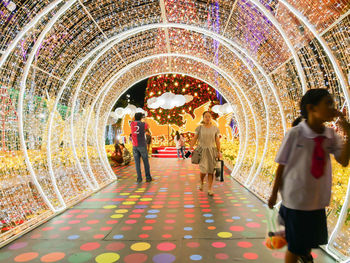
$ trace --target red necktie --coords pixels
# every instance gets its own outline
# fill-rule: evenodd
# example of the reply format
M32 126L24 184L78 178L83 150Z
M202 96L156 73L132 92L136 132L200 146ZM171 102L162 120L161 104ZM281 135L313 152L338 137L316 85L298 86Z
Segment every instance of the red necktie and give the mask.
M314 150L312 158L311 173L316 179L320 178L322 176L324 172L325 162L325 154L322 145L322 143L325 138L324 136L319 136L314 138L315 146L314 145Z

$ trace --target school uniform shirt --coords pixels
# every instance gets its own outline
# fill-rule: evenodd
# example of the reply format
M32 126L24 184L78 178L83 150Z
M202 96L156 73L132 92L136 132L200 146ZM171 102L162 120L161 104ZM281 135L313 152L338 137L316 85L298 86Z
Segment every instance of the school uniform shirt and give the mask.
M149 128L148 124L144 122L138 121L134 121L129 125L131 126L132 142L132 143L134 147L145 146L146 148L145 131L145 130Z
M332 172L330 158L330 154L334 154L335 158L339 160L343 145L342 140L333 129L326 127L322 134L315 133L308 125L305 120L298 125L292 128L286 133L281 146L275 160L278 163L285 166L282 177L282 184L280 191L282 198L282 204L286 207L292 209L308 211L322 209L329 205L331 195L332 177ZM324 150L326 163L324 169L323 175L317 179L311 173L311 169L312 159L315 143L313 139L318 136L325 136L322 146Z

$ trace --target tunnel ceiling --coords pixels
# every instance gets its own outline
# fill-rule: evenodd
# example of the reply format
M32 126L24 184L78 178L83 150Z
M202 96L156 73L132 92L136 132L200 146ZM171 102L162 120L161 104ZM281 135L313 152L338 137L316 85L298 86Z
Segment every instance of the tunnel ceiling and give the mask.
M37 191L43 200L31 204L42 218L47 211L56 212L80 200L93 191L102 187L116 178L108 164L104 147L104 128L113 105L122 93L140 80L159 74L185 74L202 80L218 90L233 106L235 119L239 127L239 149L232 175L265 200L270 190L272 174L275 168L273 160L283 135L294 118L298 116L298 102L302 94L310 88L327 88L333 93L337 108L348 114L349 101L350 43L350 2L346 0L212 0L204 1L186 0L131 1L74 0L36 1L0 0L0 80L1 96L7 99L1 112L6 132L3 132L2 149L7 151L10 168L4 172L7 185L3 193L12 193L18 190L12 179L20 173L22 193ZM333 222L334 233L341 233L341 227ZM350 254L335 246L343 256ZM23 187L22 182L32 183ZM341 195L345 196L346 186ZM333 241L339 236L334 234ZM333 221L337 222L338 214Z

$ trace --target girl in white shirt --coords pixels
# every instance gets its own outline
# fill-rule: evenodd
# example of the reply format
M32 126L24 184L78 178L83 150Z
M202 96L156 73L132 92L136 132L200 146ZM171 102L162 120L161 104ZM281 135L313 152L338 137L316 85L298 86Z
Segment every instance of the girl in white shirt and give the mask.
M183 148L184 143L184 139L182 135L181 136L177 130L176 133L174 140L176 145L177 153L178 160L180 157L180 153L181 151L182 158L185 159L184 146Z
M334 155L337 162L344 166L348 165L350 154L350 125L345 119L342 113L334 109L334 102L327 89L311 89L305 93L301 100L300 107L303 120L299 123L295 122L293 127L287 132L275 160L279 165L276 172L276 176L272 192L267 205L272 209L276 203L278 190L282 198L282 203L279 213L285 222L286 236L288 247L285 258L285 263L296 263L298 259L304 262L313 262L310 250L328 242L327 223L325 207L329 205L331 194L332 178L330 154ZM333 129L323 126L325 122L332 121L335 117L339 117L339 124L347 135L345 145Z

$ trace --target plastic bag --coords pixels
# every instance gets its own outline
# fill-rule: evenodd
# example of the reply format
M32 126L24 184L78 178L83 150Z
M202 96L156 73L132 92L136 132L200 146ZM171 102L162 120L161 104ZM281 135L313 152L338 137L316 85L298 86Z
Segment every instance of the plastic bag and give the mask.
M265 240L265 246L270 249L280 249L284 247L287 243L285 237L285 232L283 219L281 218L276 209L271 209L267 208L267 236Z

